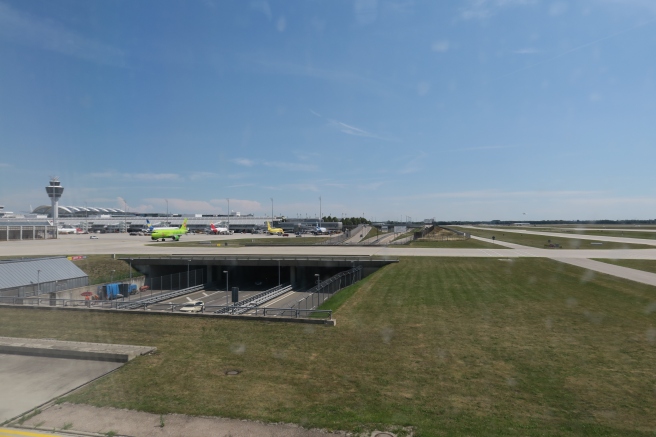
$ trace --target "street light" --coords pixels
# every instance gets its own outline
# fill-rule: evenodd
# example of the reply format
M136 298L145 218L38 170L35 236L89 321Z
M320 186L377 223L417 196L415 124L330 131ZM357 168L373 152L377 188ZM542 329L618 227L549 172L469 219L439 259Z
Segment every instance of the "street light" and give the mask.
M228 283L229 275L228 271L223 271L223 272L226 276L226 306L229 305L228 294Z
M129 270L130 281L130 285L128 288L128 300L130 300L130 290L132 283L132 266L131 268L132 259L130 259Z
M85 207L85 231L88 232L88 208L87 203L88 202L84 201Z
M37 270L37 294L40 294L40 270Z
M167 223L168 221L169 212L168 199L165 199L165 200L167 207L166 215L167 217Z
M319 223L319 227L321 227L322 217L322 201L321 196L319 196L320 206Z
M273 228L273 198L270 198L271 202L271 210L272 212L271 225Z
M189 279L190 273L189 268L191 260L186 260L188 261L187 278L187 288L189 288Z
M319 304L319 300L320 296L319 294L320 292L320 274L315 274L315 276L317 279L317 308Z
M225 199L227 200L228 210L228 232L230 228L230 214L231 216L230 211L229 202L229 198Z
M110 281L110 283L113 282L113 275L115 271L116 270L111 270Z

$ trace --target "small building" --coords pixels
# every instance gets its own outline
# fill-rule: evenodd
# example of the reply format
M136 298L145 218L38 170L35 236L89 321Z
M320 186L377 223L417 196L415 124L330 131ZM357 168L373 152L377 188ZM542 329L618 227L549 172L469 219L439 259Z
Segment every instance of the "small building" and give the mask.
M42 258L7 260L0 260L0 297L27 297L81 287L89 285L88 275L65 257L56 257L52 258Z

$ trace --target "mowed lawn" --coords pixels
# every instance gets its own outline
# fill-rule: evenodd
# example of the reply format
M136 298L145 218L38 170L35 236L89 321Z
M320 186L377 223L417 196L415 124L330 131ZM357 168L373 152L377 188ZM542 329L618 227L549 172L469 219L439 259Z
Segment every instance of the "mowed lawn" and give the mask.
M549 244L558 244L564 249L653 249L654 246L642 244L632 244L582 239L561 237L546 236L542 235L507 232L503 229L459 228L461 230L475 236L491 239L494 235L495 240L538 248L543 248Z
M299 423L304 426L362 432L412 426L417 436L504 436L585 435L632 436L653 435L656 425L656 294L655 288L600 274L591 275L582 269L546 259L520 259L404 258L356 284L354 293L336 310L337 327L230 320L200 320L194 318L0 309L0 335L151 345L157 346L158 353L135 360L66 400L164 414L168 412ZM239 376L225 376L226 370L239 369Z

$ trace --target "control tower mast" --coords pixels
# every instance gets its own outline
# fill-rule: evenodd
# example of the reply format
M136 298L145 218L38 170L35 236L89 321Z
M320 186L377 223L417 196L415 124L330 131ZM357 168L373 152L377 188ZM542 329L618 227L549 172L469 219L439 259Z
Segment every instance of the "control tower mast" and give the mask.
M56 236L58 225L58 202L62 195L64 190L64 188L56 175L55 177L51 177L49 186L46 186L45 188L48 195L51 199L51 207L53 220L53 224L55 228L55 234ZM57 236L54 237L57 238Z

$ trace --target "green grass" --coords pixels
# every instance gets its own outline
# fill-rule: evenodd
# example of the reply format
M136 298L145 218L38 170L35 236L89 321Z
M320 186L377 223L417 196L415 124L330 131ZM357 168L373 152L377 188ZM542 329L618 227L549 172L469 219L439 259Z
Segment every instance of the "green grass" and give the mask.
M653 273L656 273L656 260L627 259L596 259L596 261L607 263L629 268L640 270Z
M397 247L426 248L475 248L479 249L484 248L503 249L504 247L494 243L471 239L466 240L442 241L413 241L405 245L394 246Z
M624 232L616 230L601 231L589 230L560 229L559 229L552 229L546 232L558 232L562 233L575 234L597 236L619 237L628 238L636 238L643 239L656 240L656 232L640 232L636 231Z
M376 228L377 227L372 227L368 233L364 238L364 240L371 238L372 238L386 234L388 232L381 232L380 229Z
M342 302L335 301L337 327L275 323L85 312L42 311L0 308L0 335L157 346L158 353L133 360L115 372L68 397L65 401L146 411L157 414L175 413L297 423L306 426L359 432L413 426L417 436L580 436L649 436L656 427L656 328L656 311L647 311L654 300L653 287L601 274L587 275L585 270L551 260L526 258L513 260L446 258L402 258L400 263L389 265L347 290ZM243 371L237 378L224 375L231 368Z
M112 281L121 281L130 277L130 264L118 259L114 259L111 255L87 255L85 259L73 261L72 262L89 276L89 285L105 283ZM133 268L132 273L133 278L143 275Z
M559 244L564 249L640 249L653 248L653 246L638 244L631 244L578 239L574 238L555 237L530 234L524 234L512 232L506 232L502 229L462 228L460 229L475 236L491 239L493 235L497 241L502 241L531 247L544 248L546 244ZM590 244L594 242L601 243L600 245Z

